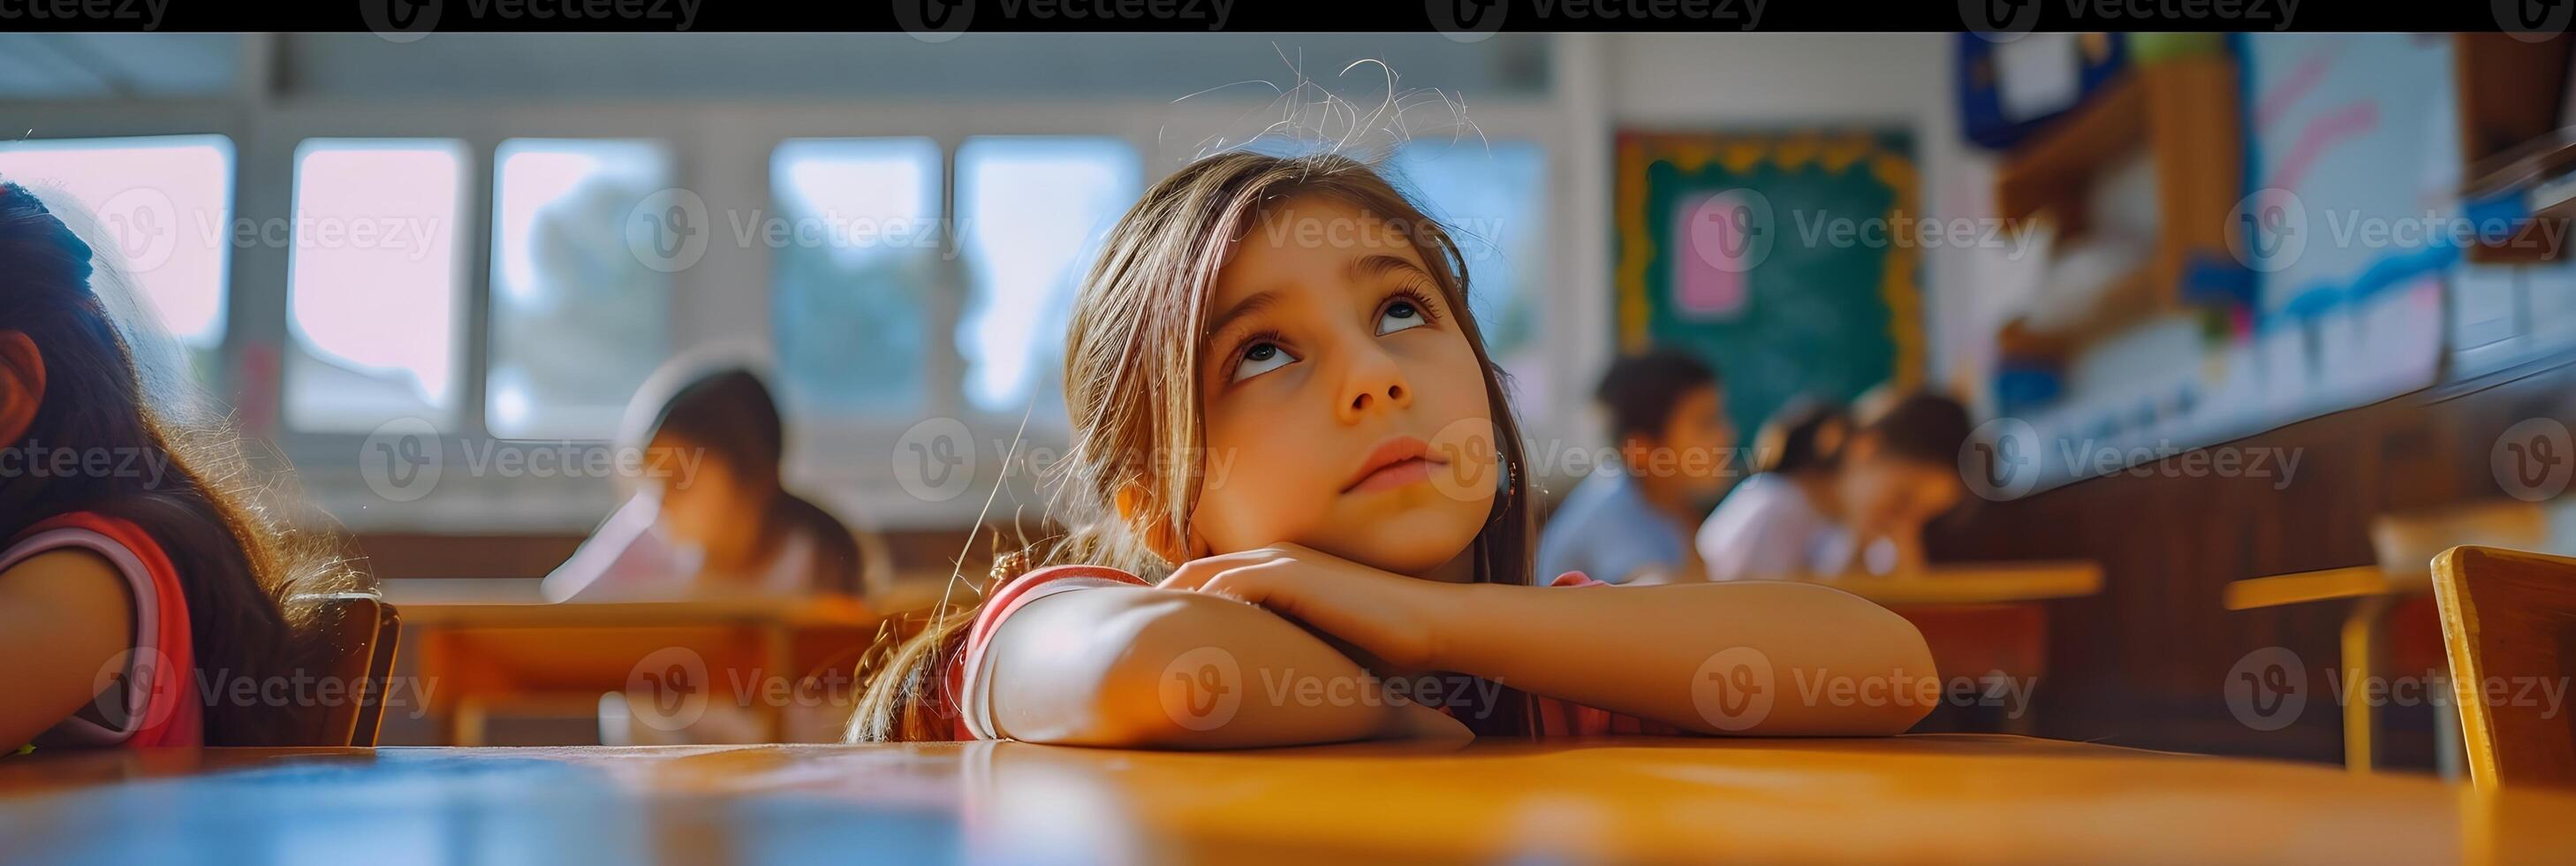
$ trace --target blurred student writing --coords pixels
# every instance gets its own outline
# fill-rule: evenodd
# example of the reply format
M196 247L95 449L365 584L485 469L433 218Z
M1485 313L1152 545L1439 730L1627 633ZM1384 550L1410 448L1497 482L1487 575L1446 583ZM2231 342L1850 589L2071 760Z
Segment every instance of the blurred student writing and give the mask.
M728 367L709 370L681 361L654 375L629 407L626 443L642 449L638 489L541 586L548 600L646 600L728 595L866 594L891 576L864 567L859 540L828 512L784 488L781 473L784 445L783 421L767 387L750 370Z

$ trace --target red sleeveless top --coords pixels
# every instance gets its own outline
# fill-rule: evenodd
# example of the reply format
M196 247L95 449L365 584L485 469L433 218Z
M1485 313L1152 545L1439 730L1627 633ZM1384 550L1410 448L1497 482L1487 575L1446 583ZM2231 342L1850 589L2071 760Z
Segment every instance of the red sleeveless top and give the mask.
M194 688L196 680L189 612L176 569L157 542L132 522L93 513L78 512L48 517L16 535L0 553L1 571L42 553L66 549L85 550L107 559L126 580L134 612L130 647L99 672L97 680L100 689L92 710L66 719L39 739L87 745L145 747L202 745L203 707Z

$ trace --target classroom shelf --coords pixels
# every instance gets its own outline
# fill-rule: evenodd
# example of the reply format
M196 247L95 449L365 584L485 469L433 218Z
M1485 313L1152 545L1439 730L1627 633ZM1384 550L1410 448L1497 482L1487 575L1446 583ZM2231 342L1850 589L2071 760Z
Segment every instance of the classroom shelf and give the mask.
M2563 34L2532 43L2505 33L2463 33L2452 35L2456 95L2463 179L2474 180L2482 162L2554 132L2568 119L2561 116L2570 68L2570 38ZM2566 251L2543 242L2551 237L2564 237L2568 219L2543 217L2527 223L2514 236L2501 242L2472 244L2463 252L2470 261L2481 263L2529 263L2564 259Z
M2135 65L2062 121L2007 156L1997 178L1997 209L2007 220L2046 218L2056 226L2060 242L2082 237L2087 230L2085 202L2097 178L2123 158L2145 150L2156 173L2158 234L2146 264L2111 286L2085 316L2041 330L2017 319L2000 338L2024 348L2050 347L2058 356L2180 306L2181 278L2192 257L2225 253L2230 214L2242 193L2243 150L2237 65L2230 55L2214 54L2166 58Z

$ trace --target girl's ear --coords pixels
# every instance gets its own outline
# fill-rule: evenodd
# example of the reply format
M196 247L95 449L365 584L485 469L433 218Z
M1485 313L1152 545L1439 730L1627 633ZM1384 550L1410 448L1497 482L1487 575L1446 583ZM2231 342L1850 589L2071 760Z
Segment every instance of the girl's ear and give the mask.
M0 442L15 443L26 436L46 393L46 368L41 354L31 338L19 331L0 332Z
M1169 562L1177 564L1189 561L1188 550L1169 522L1158 515L1149 516L1153 510L1151 497L1142 484L1131 481L1120 486L1114 498L1120 521L1130 527L1137 529L1142 541L1157 555Z

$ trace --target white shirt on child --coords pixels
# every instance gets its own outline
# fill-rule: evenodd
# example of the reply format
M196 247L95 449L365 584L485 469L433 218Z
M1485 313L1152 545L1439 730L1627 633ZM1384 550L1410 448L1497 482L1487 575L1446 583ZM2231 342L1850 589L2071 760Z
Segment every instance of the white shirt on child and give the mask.
M1742 481L1720 504L1697 532L1695 543L1712 581L1771 579L1838 575L1849 569L1855 551L1850 532L1817 509L1795 482L1775 473L1761 473Z
M541 582L541 592L548 601L629 601L682 599L701 594L702 553L666 539L661 529L658 497L640 493L623 504L563 563ZM800 531L789 536L748 589L762 594L789 596L810 593L816 555L815 541Z

